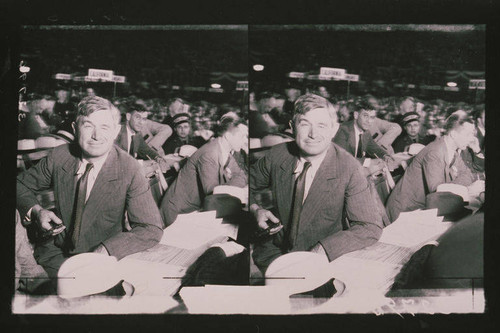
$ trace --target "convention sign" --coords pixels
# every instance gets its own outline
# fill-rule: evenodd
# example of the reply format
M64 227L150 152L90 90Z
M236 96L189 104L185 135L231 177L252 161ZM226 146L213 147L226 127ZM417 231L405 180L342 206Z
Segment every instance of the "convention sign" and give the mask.
M444 87L445 92L446 91L450 91L457 92L460 90L458 87L446 87L448 86Z
M70 74L58 73L54 75L54 78L57 80L70 80L72 79L72 75Z
M346 73L346 70L344 69L339 68L321 67L320 70L320 75L329 76L333 77L335 79L343 79Z
M485 79L474 79L469 81L469 89L480 89L484 90L486 86Z
M306 73L302 72L291 72L286 75L291 78L304 79L306 77Z
M84 78L85 83L86 82L98 82L102 80L102 79L98 77L86 76Z
M126 79L126 77L125 76L113 75L112 80L113 81L119 83L125 83Z
M248 90L248 81L237 81L236 86L236 90L239 91Z
M209 88L208 90L209 92L218 93L223 93L224 91L224 89L220 88Z
M183 89L186 91L206 91L206 88L204 87L194 87L188 86Z
M111 70L106 70L89 68L88 73L88 77L98 78L98 79L106 81L113 81L114 72Z
M351 81L356 82L360 81L359 80L359 75L355 74L348 74L346 73L343 78L343 80Z

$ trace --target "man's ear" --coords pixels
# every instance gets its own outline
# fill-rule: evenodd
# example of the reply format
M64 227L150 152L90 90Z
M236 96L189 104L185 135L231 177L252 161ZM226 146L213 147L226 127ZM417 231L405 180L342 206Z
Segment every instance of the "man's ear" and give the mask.
M77 126L76 122L72 122L71 124L72 130L73 128L73 132L76 136L77 132Z
M354 111L353 114L354 119L357 120L359 115L358 111Z
M292 132L294 135L295 137L296 133L295 130L295 126L293 125L295 125L293 120L290 120L289 123L290 129L291 127Z
M121 125L120 124L116 124L114 130L113 136L112 137L114 141L117 137L121 129Z
M126 113L126 117L127 121L130 121L131 117L131 113Z

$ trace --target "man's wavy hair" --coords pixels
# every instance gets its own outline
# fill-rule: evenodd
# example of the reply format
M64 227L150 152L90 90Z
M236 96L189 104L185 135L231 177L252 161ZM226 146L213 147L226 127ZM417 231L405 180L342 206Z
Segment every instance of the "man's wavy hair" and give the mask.
M332 120L332 124L334 125L338 123L337 114L336 110L332 104L324 97L313 94L308 93L299 97L294 104L294 112L292 122L292 128L296 124L298 117L305 114L310 111L315 109L322 108L327 109L328 113L329 113Z
M79 121L82 117L87 117L91 114L97 111L106 110L112 113L112 117L116 122L116 124L120 124L121 116L119 109L108 100L104 98L97 96L87 96L80 101L78 105L78 108L76 120L77 125Z

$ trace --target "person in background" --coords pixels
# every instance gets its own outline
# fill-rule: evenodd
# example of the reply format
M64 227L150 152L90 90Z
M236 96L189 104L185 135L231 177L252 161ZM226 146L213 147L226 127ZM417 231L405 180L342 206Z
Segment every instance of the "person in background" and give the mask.
M383 169L385 165L384 161L387 162L392 159L389 154L374 141L369 130L376 117L376 111L365 100L360 100L352 105L353 109L353 120L342 123L333 140L336 144L345 149L361 163L365 169L366 176L378 173Z
M273 260L286 253L296 251L310 251L324 255L330 262L343 254L363 248L376 242L382 233L381 218L378 214L366 179L358 162L348 152L331 142L338 128L336 111L331 103L323 97L312 94L305 94L296 100L293 121L294 141L276 145L250 167L250 210L254 216L260 229L269 230L269 235L255 243L253 257L255 263L263 273ZM266 188L271 188L274 206L271 210L262 208L255 200L255 194ZM345 224L345 216L349 222Z
M405 114L402 120L402 125L404 129L404 133L403 133L396 139L392 145L395 153L398 153L407 151L409 146L414 143L418 143L426 145L437 138L434 136L422 136L420 133L420 116L415 112L410 112Z
M459 170L457 167L461 161L460 152L469 147L474 150L474 154L481 154L474 133L474 127L473 120L468 117L464 112L458 114L452 114L447 120L445 128L447 134L442 137L429 144L416 155L413 160L406 169L404 174L398 182L389 197L386 206L389 218L392 222L396 220L401 212L411 211L425 208L425 201L428 194L436 192L438 185L446 183L454 183L459 176ZM469 185L469 193L478 193L484 186L484 182L478 181Z
M48 233L48 238L42 239L35 244L34 255L37 262L45 269L49 276L55 278L62 263L70 256L81 253L92 252L111 255L120 259L130 254L148 249L158 243L162 236L162 221L147 181L141 172L139 164L128 154L113 144L120 130L120 111L110 102L102 97L85 97L79 104L77 116L74 128L76 139L73 143L59 146L55 148L35 166L19 175L17 179L17 208L27 224L33 224L41 231ZM53 188L56 208L52 211L43 208L37 200L36 193ZM124 220L126 212L130 230L125 232Z
M402 130L400 126L396 123L381 119L378 115L370 125L369 130L375 142L389 154L393 154L394 152L392 146L392 144L397 137L401 134ZM367 102L375 109L378 113L380 109L379 101L374 97L368 94L368 97L365 97Z
M166 227L173 223L179 213L189 213L201 208L205 197L211 194L217 185L230 185L244 188L248 183L248 177L238 164L233 154L238 152L248 144L248 128L244 121L231 111L220 118L220 136L204 145L188 158L185 164L180 170L177 177L168 189L161 203L160 210Z
M120 133L116 139L116 145L123 149L135 158L145 160L157 160L161 159L159 153L148 145L145 141L142 135L142 131L144 128L147 121L148 112L143 108L141 108L137 106L127 108L126 121L121 127Z
M249 134L250 138L257 138L262 139L265 135L276 133L278 130L278 125L273 119L270 115L271 110L275 107L276 103L276 94L269 92L262 92L257 96L256 101L257 111L249 111Z
M173 117L172 121L174 128L175 134L170 137L163 145L162 147L165 154L169 154L178 153L179 148L184 145L191 145L197 148L201 148L200 147L207 142L200 136L193 136L191 124L191 119L188 113L179 113Z

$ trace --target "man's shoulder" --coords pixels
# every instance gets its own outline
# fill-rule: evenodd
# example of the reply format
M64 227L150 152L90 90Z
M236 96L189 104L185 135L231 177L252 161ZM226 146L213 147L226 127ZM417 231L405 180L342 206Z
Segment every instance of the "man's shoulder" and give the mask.
M125 151L119 147L115 145L113 145L111 149L110 153L112 156L116 156L116 159L118 166L122 168L122 170L133 170L140 169L140 165L136 159L135 159L129 154Z
M331 145L330 149L333 149L332 153L339 164L343 167L352 167L357 168L361 165L360 164L353 155L346 150L342 147L332 142Z

